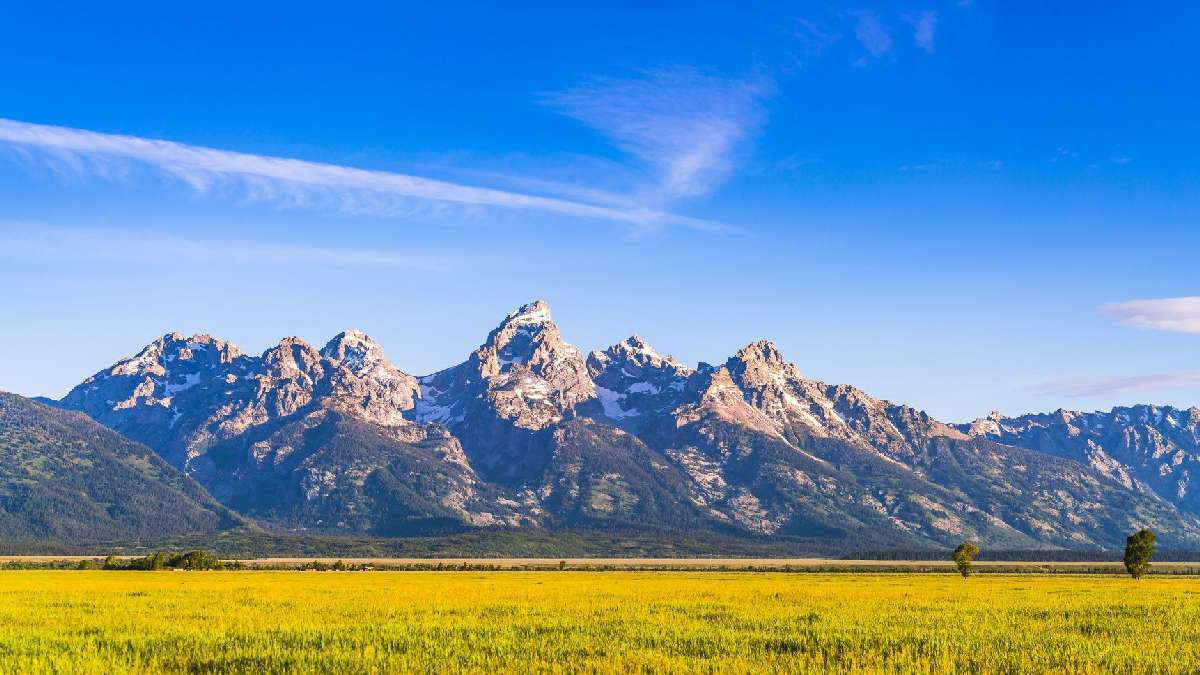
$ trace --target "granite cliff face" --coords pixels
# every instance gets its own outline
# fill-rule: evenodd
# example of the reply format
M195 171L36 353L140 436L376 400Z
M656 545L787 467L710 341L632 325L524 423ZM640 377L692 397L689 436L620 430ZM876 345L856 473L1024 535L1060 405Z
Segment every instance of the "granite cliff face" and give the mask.
M950 426L908 406L879 400L850 385L829 385L803 376L769 341L750 344L722 364L689 367L662 355L638 336L587 355L564 341L546 303L538 301L510 313L462 363L431 375L413 377L390 364L379 345L360 331L345 331L319 350L293 337L254 358L211 336L166 335L133 356L85 380L60 402L146 444L208 488L223 504L284 528L391 534L466 526L684 528L839 539L864 547L943 545L971 538L1002 547L1117 546L1131 529L1150 525L1168 545L1200 544L1200 515L1193 481L1200 413L1148 407L1104 414L1060 413Z

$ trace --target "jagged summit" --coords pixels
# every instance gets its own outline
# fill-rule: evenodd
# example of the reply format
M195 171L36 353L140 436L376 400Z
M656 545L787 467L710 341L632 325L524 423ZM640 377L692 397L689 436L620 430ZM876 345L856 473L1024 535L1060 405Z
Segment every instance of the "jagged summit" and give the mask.
M561 421L580 403L595 396L595 391L581 352L574 346L564 342L545 302L539 300L523 306L506 316L481 345L462 364L419 379L420 398L415 407L415 419L421 422L436 422L456 428L491 424L482 420L505 420L520 429L538 430ZM468 442L468 450L477 443Z
M562 340L559 330L551 317L548 307L540 300L510 314L494 329L490 332L486 341L475 353L483 361L495 355L497 372L513 364L530 364L538 356L543 356L551 352L562 352L578 354L578 350Z
M324 357L340 364L356 372L360 372L387 361L381 346L363 331L353 329L344 331L335 336L320 350L320 354Z
M630 337L613 345L604 351L595 351L590 354L599 359L615 359L629 362L641 366L661 367L666 364L677 370L690 370L678 362L674 357L669 355L664 357L639 335L635 333Z
M198 334L188 337L174 330L149 343L135 355L119 361L107 370L94 375L93 379L105 375L116 376L163 375L165 365L176 360L187 361L213 361L221 363L228 363L243 355L238 347L231 343L206 334Z
M522 306L513 312L509 314L501 325L513 324L514 325L525 325L549 323L553 321L549 305L543 300L539 299Z
M649 358L661 358L657 351L644 340L639 334L636 333L613 347L634 354L642 354Z
M746 362L759 362L773 368L781 368L787 365L782 355L773 341L769 340L761 340L747 345L737 352L734 358Z
M682 401L688 380L694 372L671 357L664 358L640 336L636 334L602 351L592 351L587 362L589 372L595 384L597 397L605 417L623 426L636 426L648 419L647 415L664 411L674 407Z

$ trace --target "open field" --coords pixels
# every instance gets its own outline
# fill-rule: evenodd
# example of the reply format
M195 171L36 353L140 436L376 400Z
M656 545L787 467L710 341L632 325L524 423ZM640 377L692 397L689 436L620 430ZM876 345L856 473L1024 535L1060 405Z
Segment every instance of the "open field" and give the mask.
M0 573L0 672L242 671L246 672L527 671L819 672L831 670L874 672L1197 672L1200 668L1200 578L1162 576L1136 581L1121 577L885 575L676 572L543 572L393 573L12 571Z

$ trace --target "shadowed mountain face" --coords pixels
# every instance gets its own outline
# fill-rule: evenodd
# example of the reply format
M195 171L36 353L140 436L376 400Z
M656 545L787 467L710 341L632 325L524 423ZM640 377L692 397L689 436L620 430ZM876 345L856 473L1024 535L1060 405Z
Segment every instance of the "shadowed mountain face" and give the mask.
M1087 466L1132 490L1156 495L1189 513L1200 514L1200 408L1181 409L1148 405L1117 407L1108 412L1089 413L1061 410L1052 413L1023 415L1015 418L1005 418L997 413L960 428L972 436L1030 448L1049 454L1074 460Z
M1168 546L1200 545L1200 523L1190 479L1195 461L1197 410L1107 415L1104 429L1018 417L953 427L910 407L876 399L849 385L830 385L806 378L767 341L749 345L721 365L690 368L660 354L638 336L587 355L563 340L546 304L537 301L510 314L462 364L417 378L392 366L377 343L358 330L341 333L320 350L292 337L257 357L244 356L233 345L208 336L165 335L135 355L85 380L60 402L150 446L233 508L286 528L388 534L483 525L711 530L826 538L864 547L949 545L967 539L1007 548L1118 546L1132 529L1151 526Z
M0 392L0 537L10 541L41 540L95 542L212 532L244 525L242 519L213 500L198 484L171 467L150 449L132 441L77 412L50 407L16 395Z

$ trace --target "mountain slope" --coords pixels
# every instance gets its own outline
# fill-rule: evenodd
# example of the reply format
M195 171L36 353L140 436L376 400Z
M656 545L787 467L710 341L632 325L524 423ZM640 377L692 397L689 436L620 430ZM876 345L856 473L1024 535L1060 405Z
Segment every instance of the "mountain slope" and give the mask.
M0 537L15 540L55 540L75 543L137 538L153 538L192 533L210 533L243 525L242 520L209 497L200 486L165 463L150 449L125 438L80 413L53 408L13 394L0 392Z
M1025 447L1083 463L1132 490L1153 494L1189 513L1200 514L1200 408L1194 407L1185 410L1169 407L1142 405L1130 407L1117 407L1108 412L1089 413L1061 410L1052 413L1024 415L1016 418L1005 418L997 413L960 427L972 436Z
M1150 495L1132 492L1089 467L1022 448L990 443L909 407L875 399L851 386L826 384L806 378L767 341L750 344L721 366L689 371L660 358L646 345L627 341L589 360L597 382L607 382L615 394L602 413L614 423L635 429L691 473L713 515L752 530L784 533L830 522L850 524L879 537L878 530L888 528L941 545L969 538L1005 547L1070 546L1118 547L1128 530L1149 526L1179 545L1199 540L1200 522Z

